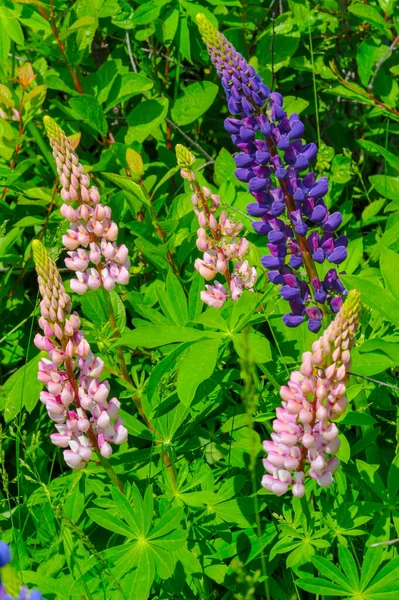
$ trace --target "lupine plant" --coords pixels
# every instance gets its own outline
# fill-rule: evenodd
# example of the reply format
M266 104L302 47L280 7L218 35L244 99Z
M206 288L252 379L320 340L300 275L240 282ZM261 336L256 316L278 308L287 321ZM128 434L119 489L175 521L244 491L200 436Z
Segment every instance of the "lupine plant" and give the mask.
M333 597L355 600L396 600L399 596L399 387L397 373L399 362L399 211L397 6L386 0L257 2L170 0L55 3L0 2L0 342L0 600L178 600L321 600Z

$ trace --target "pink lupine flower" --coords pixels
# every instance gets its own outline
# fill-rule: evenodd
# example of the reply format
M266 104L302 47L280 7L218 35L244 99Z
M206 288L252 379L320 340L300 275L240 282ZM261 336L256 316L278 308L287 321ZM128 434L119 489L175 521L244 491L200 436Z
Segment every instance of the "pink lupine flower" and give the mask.
M262 460L267 473L262 480L262 484L267 490L279 495L286 493L290 487L294 496L301 497L305 494L304 482L306 476L316 480L321 487L329 487L333 481L333 473L339 468L339 460L335 455L340 448L339 429L333 421L345 411L348 401L345 395L347 374L350 367L350 349L354 342L358 324L360 309L360 293L352 290L334 320L319 339L313 343L312 350L303 354L300 370L292 372L287 386L282 386L280 392L283 406L276 409L276 418L273 422L272 441L266 440L263 445L268 457Z
M116 283L123 285L128 284L130 263L126 245L117 246L118 226L112 219L111 208L100 204L100 195L96 186L90 186L90 176L85 173L76 153L64 132L51 118L46 116L43 121L49 137L62 187L61 196L65 203L61 207L61 213L70 223L70 227L62 238L64 246L69 250L65 263L67 267L76 273L76 278L71 279L71 287L76 294L83 295L88 289L95 290L102 286L109 291L113 290ZM78 207L72 207L69 203L77 203Z
M80 328L80 319L76 313L71 314L70 298L66 293L56 265L40 242L35 240L32 245L42 300L40 305L41 313L39 324L45 335L37 334L34 341L38 348L47 352L49 357L38 361L38 379L45 384L47 391L41 391L40 400L46 407L49 416L56 424L57 433L50 434L51 440L55 445L64 448L64 460L73 469L83 469L91 458L93 450L99 451L106 459L112 454L112 447L109 442L121 444L127 440L127 431L118 415L120 407L119 401L114 397L107 403L110 387L107 381L100 381L104 366L103 360L93 354L89 344ZM88 287L83 281L93 275L78 272L77 284Z
M191 198L200 228L197 231L197 238L196 245L199 251L203 252L203 258L195 260L194 267L206 281L212 281L218 273L225 277L228 289L218 281L214 281L212 285L206 285L200 296L204 303L220 309L229 297L237 301L245 288L252 291L257 279L256 269L249 266L248 260L243 260L249 250L249 242L244 238L238 238L243 226L241 222L236 222L229 219L225 211L221 212L218 220L214 214L220 204L220 197L212 193L210 189L205 186L200 186L192 169L195 159L188 149L181 145L176 145L177 162L181 168L181 176L190 182L190 188L194 192Z
M206 285L206 290L200 292L200 296L202 301L206 304L213 307L217 308L221 308L228 297L228 293L225 287L219 282L215 280L213 285Z

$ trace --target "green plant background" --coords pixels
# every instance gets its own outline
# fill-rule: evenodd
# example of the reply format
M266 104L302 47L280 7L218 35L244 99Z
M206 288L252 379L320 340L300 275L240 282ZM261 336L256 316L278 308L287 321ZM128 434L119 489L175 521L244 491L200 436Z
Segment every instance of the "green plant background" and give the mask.
M12 545L15 567L25 584L40 587L46 599L232 599L269 598L276 600L344 598L382 600L399 598L399 560L396 545L370 546L399 537L399 428L397 368L399 364L399 174L398 141L399 8L393 0L251 1L100 0L11 2L0 0L0 340L1 386L0 516L1 538ZM259 266L265 240L253 234L248 218L239 214L251 199L245 185L234 179L233 146L222 125L227 113L224 95L195 24L196 13L203 11L260 73L267 84L284 95L287 110L298 112L306 123L306 141L317 141L320 149L315 171L331 181L326 204L344 215L342 229L350 239L344 283L361 291L364 305L360 335L352 359L352 377L348 392L351 408L340 422L342 465L330 490L314 489L302 500L270 496L259 486L263 472L261 441L268 437L279 390L315 338L304 327L291 331L281 324L285 306ZM36 380L38 355L32 342L39 316L37 285L31 254L31 240L40 238L55 258L60 257L66 224L62 218L55 167L41 120L47 113L78 143L78 153L120 226L120 238L129 248L132 265L130 286L111 295L120 337L117 342L100 295L91 292L73 299L92 347L104 358L130 434L129 441L110 460L127 491L124 497L94 462L82 472L69 471L49 438L53 426L38 399L42 384ZM256 294L245 293L236 304L229 300L221 311L203 306L198 296L204 282L194 269L196 228L189 190L176 169L174 145L184 143L196 155L199 180L221 194L227 212L242 219L251 247L250 259L260 274ZM117 344L123 348L132 382L119 377L115 359ZM138 416L131 396L139 397L156 434ZM176 486L159 455L166 449L177 476ZM36 78L29 82L29 63Z

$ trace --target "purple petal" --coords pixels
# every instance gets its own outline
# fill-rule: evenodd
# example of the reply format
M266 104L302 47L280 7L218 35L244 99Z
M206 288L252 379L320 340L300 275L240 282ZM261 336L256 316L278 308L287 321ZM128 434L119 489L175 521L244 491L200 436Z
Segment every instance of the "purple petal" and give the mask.
M297 269L302 265L302 257L300 256L296 256L292 255L289 261L289 264L292 268Z
M255 155L256 159L256 160L259 164L264 165L268 164L270 157L270 153L266 151L260 151L258 150Z
M324 196L328 191L328 179L325 177L321 177L317 182L310 190L309 195L310 195L316 198L320 198Z
M235 173L236 178L240 181L245 182L249 182L253 177L253 173L252 169L237 168L234 173Z
M249 215L255 217L262 217L266 214L268 210L268 206L261 205L257 202L253 202L248 204L246 208Z
M318 223L322 221L325 217L327 213L327 208L323 205L319 205L315 207L310 216L310 220L316 223Z
M284 279L283 275L281 275L279 271L269 271L268 273L268 277L270 281L274 284L284 284Z
M330 301L330 307L333 312L333 313L337 313L340 309L342 305L343 301L342 302L342 297L338 296L336 297Z
M226 118L224 122L224 127L227 132L231 134L238 134L241 126L242 126L242 122L240 120L232 118Z
M239 153L234 156L234 160L237 167L240 168L247 168L251 167L254 163L254 157L255 156L244 153Z
M277 231L273 230L269 232L268 237L269 241L273 244L278 244L285 240L285 233L281 231Z
M291 139L295 139L300 138L302 137L304 133L304 128L305 130L303 123L298 119L294 120L292 120L291 125L291 129L289 133L288 134L288 138ZM290 120L291 122L291 117Z
M283 285L280 289L280 295L281 295L283 299L288 301L296 299L299 295L299 291L297 288L289 286L290 285Z
M283 266L284 262L284 257L272 256L273 255L262 256L261 261L262 265L267 269L277 269Z
M253 177L249 182L249 190L252 192L258 192L265 191L267 184L267 180L263 178Z
M319 320L310 318L308 321L308 328L311 332L316 333L319 331L322 325L322 322Z
M322 248L318 248L312 255L313 260L318 263L321 264L324 262L325 258L325 254Z
M252 221L252 226L255 232L259 234L260 235L266 235L270 232L271 228L271 226L267 223L262 222L264 221Z
M291 314L286 314L284 315L283 316L283 321L286 326L291 327L296 327L300 325L304 320L304 316L295 315Z
M342 246L339 246L334 249L334 251L328 256L328 260L332 263L337 264L341 264L347 257L347 251L346 247Z
M340 212L336 212L332 214L331 214L327 220L322 225L322 229L323 227L324 231L331 232L335 231L341 224L342 222L342 215Z

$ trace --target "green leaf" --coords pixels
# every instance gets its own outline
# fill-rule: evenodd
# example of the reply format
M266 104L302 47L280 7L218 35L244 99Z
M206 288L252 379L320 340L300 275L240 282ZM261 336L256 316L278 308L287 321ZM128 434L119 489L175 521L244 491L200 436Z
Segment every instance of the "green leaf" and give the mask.
M192 342L206 338L212 338L219 341L222 337L221 334L207 331L200 331L189 327L167 326L160 326L148 325L136 329L123 335L118 341L118 345L123 345L134 349L140 346L147 348L154 348L169 344L181 342Z
M371 249L370 253L373 260L377 259L384 248L387 248L397 241L399 234L399 221L398 221L386 229L384 233L375 245Z
M364 86L367 86L374 70L374 66L383 56L387 49L385 45L381 44L377 45L376 41L372 39L367 39L360 44L357 50L356 62L357 62L359 76L361 81ZM367 140L356 140L361 146L363 141L367 144L369 143Z
M191 54L190 37L190 33L188 24L188 20L186 16L181 15L180 18L178 30L178 39L179 41L177 46L182 56L192 64Z
M0 8L0 27L16 44L20 45L24 45L24 37L22 29L18 21L14 12L5 6L3 4Z
M341 276L345 286L349 289L356 289L360 291L362 295L362 302L378 312L387 320L399 326L399 315L397 309L396 303L391 295L380 286L358 276L350 275Z
M131 194L136 198L142 203L148 206L152 206L142 190L141 186L135 182L129 177L111 173L102 173L106 178L129 194Z
M145 100L136 106L129 114L127 118L127 121L130 126L129 133L129 140L132 141L137 140L138 142L142 142L162 123L163 123L167 114L169 102L167 98L159 98L155 99Z
M387 163L393 168L399 171L399 158L384 147L369 140L357 140L357 144L362 147L365 151L370 153L378 157L383 156ZM383 183L385 190L385 181ZM384 179L385 180L385 176L382 176Z
M357 268L361 263L363 256L363 238L359 238L350 241L348 245L348 255L347 259L343 262L340 269L348 275L352 274Z
M152 22L159 17L162 7L170 1L168 0L154 0L151 2L142 4L134 13L132 22L136 25L144 25Z
M189 318L191 321L195 321L201 313L204 305L200 297L200 293L204 288L204 281L202 277L196 272L194 276L191 284L189 293L188 306Z
M83 94L70 99L69 103L71 107L85 123L104 136L106 136L108 131L108 127L103 110L97 99L91 96Z
M140 534L140 528L137 522L135 510L126 497L116 486L112 486L112 498L114 502L119 514L126 522L137 538Z
M339 546L338 551L340 565L348 580L353 590L359 589L359 576L357 567L354 559L351 553L348 549L343 546Z
M119 519L107 511L95 508L87 509L87 511L90 518L96 523L102 527L120 535L134 539L135 533L131 528L126 525Z
M351 585L349 585L348 581L339 569L330 561L322 557L312 556L312 562L318 570L323 576L328 577L336 584L339 584L344 589L351 591Z
M338 458L344 463L348 463L350 459L351 453L351 448L349 443L345 435L341 433L340 432L339 438L341 442L341 444L337 453Z
M197 389L199 385L211 376L215 369L217 361L220 339L214 340L206 340L195 343L189 346L185 352L179 363L179 369L176 387L179 399L186 406L190 405L195 395Z
M235 184L236 180L235 177L235 173L236 165L232 156L225 148L222 148L215 161L214 168L214 177L216 185L220 186L227 181L231 181Z
M203 115L212 105L218 92L218 86L210 81L205 81L203 82L197 82L186 87L182 95L176 100L172 109L172 118L180 127L191 123Z
M399 177L395 177L383 175L373 175L369 177L371 183L377 191L379 193L384 197L390 200L397 200L398 196L399 182Z
M320 578L304 578L296 580L296 585L302 589L311 593L318 594L323 594L327 596L339 597L341 596L348 597L348 591L342 588L342 586L337 585L327 580Z
M251 362L254 362L263 364L272 360L271 346L269 340L263 335L259 333L244 333L242 334L234 334L233 339L234 347L237 353L241 358L245 358Z
M261 295L256 293L257 292L244 291L236 303L235 302L230 322L231 331L238 332L246 325L254 313L261 300Z
M153 88L153 82L142 73L126 73L117 76L113 82L107 98L107 105L105 109L105 113L110 110L119 103L124 102L137 95L145 93Z
M368 5L357 3L356 4L352 4L347 7L347 10L364 21L365 21L385 31L387 25L382 15L374 8Z
M383 277L385 285L397 302L399 302L399 281L398 277L399 271L399 255L393 251L388 248L384 248L381 253L380 258L380 265L381 273Z
M37 377L38 373L38 363L46 354L40 353L33 358L9 377L3 386L2 393L4 399L2 403L4 407L4 418L7 423L17 416L24 405L29 413L34 409L39 399L39 395L43 388L43 383L39 381Z
M160 292L167 306L168 312L172 319L176 325L185 325L188 320L188 314L187 299L183 288L179 280L173 272L169 271L166 280L166 294Z

